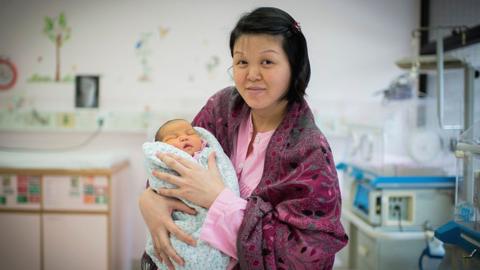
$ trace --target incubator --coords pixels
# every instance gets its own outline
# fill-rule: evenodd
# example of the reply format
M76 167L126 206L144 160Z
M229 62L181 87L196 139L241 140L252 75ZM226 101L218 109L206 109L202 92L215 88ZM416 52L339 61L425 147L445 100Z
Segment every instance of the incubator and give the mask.
M369 270L391 269L389 270L417 269L423 265L435 270L445 252L442 243L433 237L433 231L454 218L456 182L456 158L454 154L458 140L458 130L449 117L444 117L443 109L450 100L443 99L443 92L423 97L418 97L416 76L404 75L387 89L379 123L357 123L350 126L352 144L347 154L348 160L337 166L341 170L344 198L344 207L341 212L351 239L349 250L349 266L354 269ZM464 64L456 59L445 59L448 67L457 68ZM424 68L424 63L408 60L409 65L419 69ZM429 66L435 67L438 60L443 63L443 59L429 57ZM397 89L401 89L402 95L393 94ZM443 81L438 81L437 87L443 85ZM410 90L413 94L404 94ZM438 73L443 74L443 67Z
M337 165L341 178L343 202L342 217L350 239L348 251L349 268L365 270L378 270L387 269L394 270L417 269L419 258L432 234L432 230L444 224L453 218L455 188L455 158L450 148L451 134L436 127L434 100L410 98L406 100L388 102L382 108L381 119L377 122L350 124L351 144L347 151L345 162Z
M350 235L349 262L350 267L363 270L398 269L423 269L424 265L437 269L433 264L440 263L439 270L455 270L480 269L480 121L475 123L475 102L476 98L474 89L475 69L464 57L444 56L443 39L439 34L436 41L436 56L418 56L397 62L398 67L409 70L414 76L404 75L383 93L389 103L385 107L383 123L371 126L361 125L351 125L353 146L347 156L351 159L337 166L343 173L342 181L344 185L342 192L346 194L342 216L346 223ZM428 74L435 71L434 94L421 99L409 94L409 88L416 87L415 76L420 72ZM444 75L448 72L458 72L463 71L462 85L456 80L449 82L455 84L455 95L461 95L461 99L446 98Z
M384 174L380 174L371 168L361 168L351 164L341 163L336 167L345 172L344 177L349 179L353 193L347 202L352 212L372 226L384 231L398 232L409 231L422 231L426 226L437 227L452 218L453 202L453 193L455 185L455 176L445 176L441 170L433 168L397 167L394 171L391 165L381 170Z
M436 124L435 100L431 98L425 98L421 99L411 95L410 99L390 101L382 106L381 118L378 123L369 123L369 125L351 124L350 129L352 142L345 162L338 164L336 168L343 172L342 178L344 201L351 212L370 225L380 230L396 232L407 231L415 231L422 232L425 227L436 228L453 218L455 183L455 158L450 147L450 142L454 136L451 132L441 130Z
M480 121L475 122L475 94L474 83L476 70L470 62L465 59L460 61L459 67L463 69L464 76L463 108L459 111L463 111L463 124L453 127L445 124L443 115L445 110L444 104L444 68L449 68L445 65L443 51L443 39L439 36L436 41L437 93L437 108L439 123L443 129L453 129L460 130L458 142L454 147L457 160L457 170L454 219L435 230L435 236L443 242L445 247L445 255L439 269L457 269L461 270L472 269L480 269L480 227L479 218L480 174Z

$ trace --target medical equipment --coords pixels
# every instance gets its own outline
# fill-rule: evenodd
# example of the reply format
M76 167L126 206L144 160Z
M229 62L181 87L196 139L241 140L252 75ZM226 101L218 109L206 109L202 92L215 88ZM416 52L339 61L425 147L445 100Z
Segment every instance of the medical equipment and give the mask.
M455 177L445 176L441 168L435 167L419 167L395 164L384 164L380 167L362 165L362 167L349 163L341 163L336 166L343 176L342 182L349 185L343 187L349 190L351 195L345 198L342 212L342 216L345 221L350 239L349 251L349 267L353 269L366 270L381 270L385 269L394 270L415 269L418 265L419 255L423 252L430 258L436 254L441 254L439 247L432 241L431 249L424 251L427 240L427 235L424 231L424 227L437 227L452 218Z
M454 193L455 180L454 173L455 160L448 146L448 134L444 134L435 124L434 120L435 113L430 103L432 99L419 99L414 95L409 99L383 100L381 112L367 121L360 120L349 125L349 132L351 136L346 163L338 165L341 178L343 202L342 217L350 238L350 244L347 252L349 268L364 270L400 270L417 268L420 254L424 251L428 237L424 230L427 222L433 230L453 217ZM430 250L426 255L429 259L434 255ZM431 264L433 259L425 264Z
M423 270L423 261L424 257L427 257L431 259L442 259L445 255L445 250L443 244L439 239L434 236L434 232L432 230L428 229L426 231L427 241L427 245L425 249L423 251L419 258L418 263L419 270Z
M341 163L336 168L344 171L344 178L351 183L351 198L349 204L353 212L371 225L382 227L389 231L421 231L426 222L434 226L439 226L452 218L451 210L453 209L453 195L455 184L455 177L444 176L440 169L430 168L418 168L398 167L388 170L388 166L382 168L382 172L391 171L386 174L379 174L375 168L367 169L361 168L351 164Z
M455 215L453 220L436 230L435 236L448 245L447 254L449 254L444 263L453 269L480 269L480 121L478 121L467 130L461 134L459 142L457 145L455 154L458 160L457 166L458 170L457 180L455 210Z
M474 86L475 70L469 62L444 56L443 45L443 38L440 34L436 37L436 55L427 59L418 58L411 62L411 67L426 70L432 69L432 62L436 68L437 108L437 114L440 127L445 130L463 130L455 147L455 155L457 159L457 169L455 203L455 219L435 230L435 236L445 243L446 255L439 269L480 269L480 201L480 122L474 123ZM463 124L446 124L444 118L444 104L445 100L444 81L444 68L463 68L464 72L463 119ZM402 63L397 63L400 67Z

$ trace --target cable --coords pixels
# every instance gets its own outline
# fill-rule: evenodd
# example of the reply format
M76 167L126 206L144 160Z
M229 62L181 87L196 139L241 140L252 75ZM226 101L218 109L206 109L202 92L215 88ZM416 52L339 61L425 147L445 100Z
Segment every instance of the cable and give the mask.
M432 254L432 250L431 250L429 245L427 244L426 248L423 250L419 258L418 263L419 270L423 270L423 258L426 256L433 259L443 259L444 257L444 255L436 255Z
M87 145L95 138L101 133L103 124L103 119L98 119L97 123L98 125L97 129L89 136L82 142L78 144L69 146L58 147L54 148L40 148L16 147L0 146L0 151L9 152L65 152L75 150L83 147Z
M428 250L428 245L422 252L419 258L418 263L419 270L423 270L423 259L426 254L427 254Z

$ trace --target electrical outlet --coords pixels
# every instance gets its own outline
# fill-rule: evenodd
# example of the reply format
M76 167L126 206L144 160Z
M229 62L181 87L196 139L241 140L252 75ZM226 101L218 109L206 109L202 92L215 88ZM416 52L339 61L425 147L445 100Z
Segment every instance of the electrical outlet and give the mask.
M75 117L74 113L58 113L57 116L57 127L66 128L74 128L75 126Z
M104 125L104 121L105 121L104 117L97 117L97 125L98 127L102 127Z
M412 198L413 197L404 195L402 196L390 196L388 199L388 220L391 221L397 221L399 220L404 221L408 221L408 222L412 221L412 216L413 216L411 212L412 210Z

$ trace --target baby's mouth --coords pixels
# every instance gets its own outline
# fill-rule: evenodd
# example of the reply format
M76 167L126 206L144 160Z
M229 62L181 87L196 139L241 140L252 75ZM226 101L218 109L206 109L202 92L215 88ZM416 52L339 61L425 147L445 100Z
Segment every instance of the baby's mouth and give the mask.
M190 144L188 143L185 143L183 147L183 149L186 149L194 147Z

